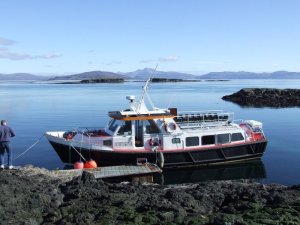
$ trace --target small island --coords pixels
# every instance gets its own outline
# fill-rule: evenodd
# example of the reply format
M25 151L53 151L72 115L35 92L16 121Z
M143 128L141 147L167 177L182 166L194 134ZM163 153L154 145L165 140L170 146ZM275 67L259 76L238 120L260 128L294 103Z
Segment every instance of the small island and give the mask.
M99 79L86 79L78 81L74 81L58 82L53 84L88 84L105 83L124 83L125 81L124 79L120 78L101 78Z
M153 78L152 77L151 82L155 83L159 83L174 82L201 82L201 80L191 80L183 79L167 78Z
M124 79L120 78L102 78L100 79L89 79L81 80L80 83L124 83Z
M300 89L286 89L264 88L245 88L233 94L224 96L221 98L226 101L230 101L235 103L241 106L250 107L270 107L277 108L296 107L300 107Z

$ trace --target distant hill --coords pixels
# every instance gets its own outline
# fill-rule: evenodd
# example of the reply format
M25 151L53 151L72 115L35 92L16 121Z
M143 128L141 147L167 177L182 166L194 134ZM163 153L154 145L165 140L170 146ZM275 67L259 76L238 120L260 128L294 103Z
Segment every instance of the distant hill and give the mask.
M16 73L12 74L0 74L0 81L21 81L38 80L47 80L51 77L47 76L41 76L25 73Z
M146 68L142 70L137 70L132 72L124 73L117 73L102 71L92 71L78 74L63 76L57 76L50 79L48 80L88 80L95 79L116 78L125 79L130 80L128 79L144 80L148 79L150 77L162 78L171 79L197 79L197 76L189 74L183 73L174 72L170 72L154 71L154 69Z
M197 79L198 77L194 75L185 73L174 72L170 72L156 71L153 69L149 68L145 68L145 69L133 71L134 72L123 73L124 75L133 79L145 80L149 78L150 77L160 78L173 79Z
M271 73L259 73L240 71L242 72L212 72L199 76L186 73L173 72L155 71L149 67L144 69L125 73L116 73L104 71L93 71L76 74L52 77L48 76L42 76L25 73L4 74L0 74L0 81L22 81L37 80L35 81L47 80L51 81L56 80L81 80L104 79L121 79L128 80L132 79L139 80L145 80L150 77L154 78L175 79L191 80L204 79L210 80L247 79L300 79L300 72L279 71Z
M101 71L89 71L91 72L87 72L71 75L62 76L58 76L48 79L51 80L79 80L92 79L96 79L113 78L126 78L126 76L111 72Z
M278 72L268 73L262 73L246 72L242 71L240 72L212 72L204 75L198 76L198 78L203 79L300 79L300 72L276 71Z
M279 71L271 73L271 79L300 79L300 72L292 72L282 71Z

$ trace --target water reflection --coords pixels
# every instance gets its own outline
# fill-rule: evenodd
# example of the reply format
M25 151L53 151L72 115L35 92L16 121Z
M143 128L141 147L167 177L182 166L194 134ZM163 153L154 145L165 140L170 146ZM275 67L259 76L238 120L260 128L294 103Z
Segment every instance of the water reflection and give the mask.
M223 180L246 179L261 179L266 178L266 173L264 165L261 160L257 160L249 162L237 164L217 166L204 167L188 168L172 169L164 170L163 174L157 175L153 178L155 182L161 184L173 184L190 183L194 183L203 181L216 180Z

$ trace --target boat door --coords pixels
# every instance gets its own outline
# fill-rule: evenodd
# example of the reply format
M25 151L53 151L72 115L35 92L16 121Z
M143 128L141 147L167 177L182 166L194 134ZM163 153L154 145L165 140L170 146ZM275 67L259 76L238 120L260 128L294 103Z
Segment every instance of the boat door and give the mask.
M143 120L136 120L135 123L135 147L144 147L144 135Z
M152 120L144 120L144 147L146 148L150 148L153 146L159 146L162 144L161 137L161 133L155 122Z
M117 131L115 136L114 137L114 147L116 148L131 149L133 146L133 137L132 126L132 122L130 121L117 121L120 123L118 127L118 131Z

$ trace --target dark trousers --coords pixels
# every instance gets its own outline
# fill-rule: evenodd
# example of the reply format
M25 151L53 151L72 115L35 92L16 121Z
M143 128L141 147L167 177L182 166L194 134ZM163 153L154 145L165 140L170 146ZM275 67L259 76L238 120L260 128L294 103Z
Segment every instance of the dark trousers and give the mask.
M7 161L8 166L12 166L12 154L10 144L10 142L0 142L0 155L1 163L0 165L3 166L4 166L4 156L6 150L8 157L8 163Z

